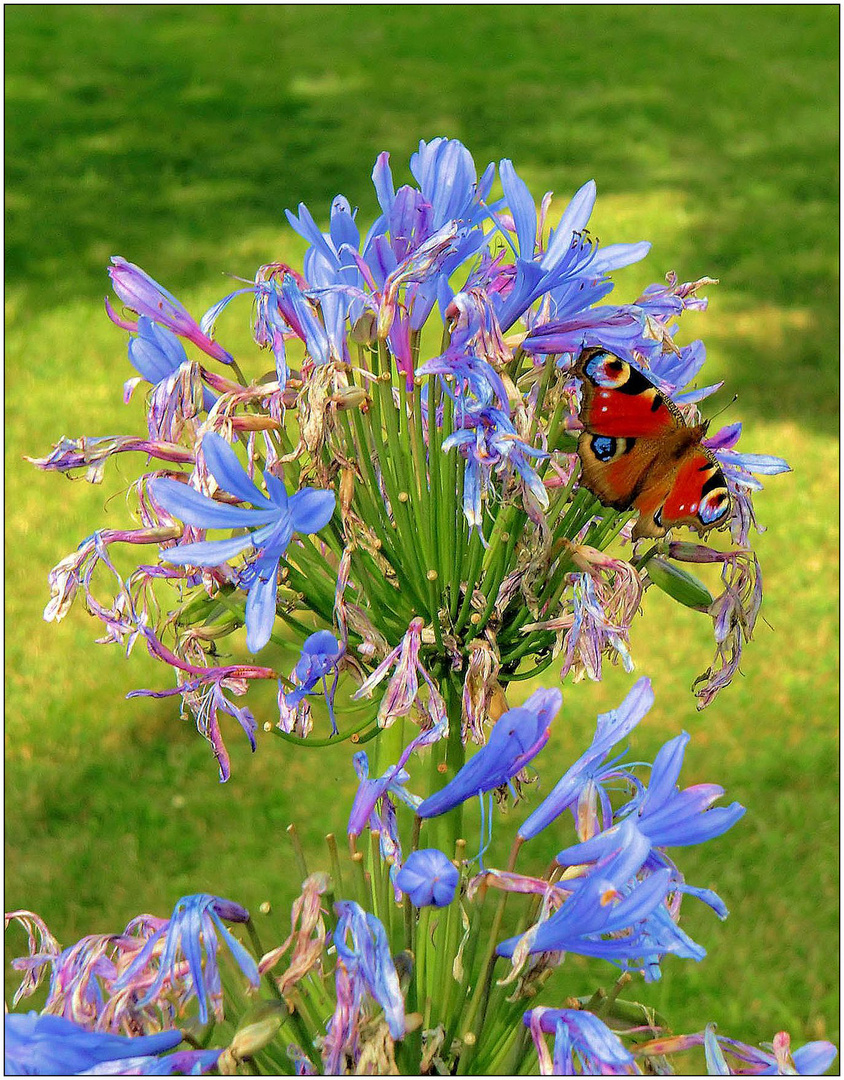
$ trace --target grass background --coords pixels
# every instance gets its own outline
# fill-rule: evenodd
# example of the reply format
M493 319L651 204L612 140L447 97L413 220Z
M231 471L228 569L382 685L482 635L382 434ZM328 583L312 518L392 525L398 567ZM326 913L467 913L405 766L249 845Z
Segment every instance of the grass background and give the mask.
M690 882L717 888L732 910L725 925L690 904L684 926L711 953L700 966L667 960L663 981L639 996L669 1013L677 1030L696 1030L713 1018L725 1034L757 1041L787 1027L797 1039L838 1036L837 607L838 196L837 8L833 6L429 6L6 7L6 671L6 906L40 911L64 945L87 933L117 930L140 910L163 914L185 892L211 891L253 906L271 896L283 934L285 905L298 888L283 829L294 816L312 852L328 828L340 830L354 782L347 748L298 752L263 737L253 758L232 728L233 778L221 787L207 747L169 701L123 700L129 688L161 685L162 673L144 656L93 645L97 628L78 610L58 626L41 623L48 570L94 528L128 521L121 494L138 463L118 458L99 489L34 472L21 455L46 453L58 437L142 430L141 404L122 405L126 340L102 314L108 256L119 253L143 266L197 314L229 288L222 271L250 277L261 262L300 259L303 247L284 222L283 209L303 201L324 221L333 195L343 191L368 222L377 208L368 175L378 151L388 148L400 182L417 139L444 134L464 140L480 165L509 156L536 194L555 189L558 208L585 179L596 178L600 197L590 226L605 242L652 240L648 261L617 275L620 301L675 268L683 281L706 274L722 279L706 314L687 317L683 340L705 337L711 374L741 396L726 418L745 421L745 448L786 456L795 473L772 479L756 503L767 530L757 542L766 581L765 617L736 682L704 713L696 714L688 685L709 660L712 634L706 620L650 594L633 641L638 670L654 678L658 703L633 743L643 759L683 727L693 734L683 781L717 780L750 810L730 836L678 855ZM602 684L571 687L544 760L551 780L588 741L596 712L618 702L632 678L613 669ZM251 357L245 306L226 315L220 339ZM569 958L564 993L588 991L596 969ZM536 841L535 865L563 845L551 835Z

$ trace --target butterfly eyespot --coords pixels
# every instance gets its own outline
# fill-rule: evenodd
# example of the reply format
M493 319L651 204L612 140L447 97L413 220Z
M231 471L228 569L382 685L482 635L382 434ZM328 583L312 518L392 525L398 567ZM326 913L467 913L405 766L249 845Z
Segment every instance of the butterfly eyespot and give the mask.
M701 501L699 511L700 519L706 524L710 524L725 516L729 508L729 497L725 489L719 488L706 495Z
M617 447L617 439L607 436L596 435L592 437L591 448L595 456L598 460L606 462L612 460L615 455Z
M586 365L586 374L599 386L612 389L624 385L628 379L628 364L608 353L599 353L590 359Z

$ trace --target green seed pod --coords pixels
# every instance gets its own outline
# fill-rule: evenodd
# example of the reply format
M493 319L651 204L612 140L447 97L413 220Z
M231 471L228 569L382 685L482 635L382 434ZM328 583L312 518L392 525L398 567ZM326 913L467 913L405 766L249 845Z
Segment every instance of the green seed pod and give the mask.
M282 1001L265 1001L246 1012L231 1042L229 1049L234 1059L240 1061L252 1057L266 1047L277 1035L289 1011Z
M705 612L713 602L713 598L707 587L691 574L660 556L655 556L647 562L647 572L650 579L655 585L673 599L688 607Z

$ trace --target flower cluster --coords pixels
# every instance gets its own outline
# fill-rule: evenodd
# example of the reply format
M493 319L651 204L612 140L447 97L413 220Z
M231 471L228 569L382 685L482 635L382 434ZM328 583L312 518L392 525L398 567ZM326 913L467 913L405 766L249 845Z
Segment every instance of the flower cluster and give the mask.
M137 265L114 257L107 314L129 336L126 398L148 383L145 433L65 439L35 465L99 482L114 455L140 453L147 464L130 488L136 527L97 530L54 567L45 619L61 620L78 596L127 654L139 642L173 674L174 685L129 696L179 697L212 749L223 782L231 772L222 726L232 717L257 749L259 730L287 744L370 743L351 757L359 782L347 822L348 859L328 834L329 873L312 872L292 830L302 889L289 923L267 950L245 908L205 893L181 899L169 920L140 915L122 934L89 937L64 951L35 914L12 913L29 935L20 998L51 976L43 1014L7 1017L8 1069L153 1072L366 1073L628 1073L664 1071L664 1054L701 1044L714 1070L728 1072L724 1054L769 1072L760 1053L712 1034L674 1037L643 1007L618 995L631 978L658 979L667 957L700 961L706 951L679 927L681 900L689 894L726 918L720 896L685 882L672 850L717 838L742 819L743 806L713 806L724 793L716 784L678 785L688 734L668 740L649 767L619 751L654 703L649 679L638 679L618 708L599 717L593 743L540 799L531 784L564 703L557 687L536 689L511 708L515 687L557 665L562 680L601 679L606 661L635 670L633 623L651 587L712 619L717 657L694 686L700 708L730 683L753 632L762 601L760 568L749 543L757 478L789 468L780 458L737 451L740 423L708 437L697 406L719 387L698 384L706 356L703 342L675 343L678 317L705 308L709 278L649 286L633 303L611 304L612 272L646 257L647 242L601 245L588 229L597 187L589 180L553 218L550 192L538 204L509 159L479 170L463 144L442 138L420 144L410 163L412 182L397 187L386 152L371 174L380 213L366 229L344 196L334 198L325 233L303 203L287 219L308 245L301 270L273 261L198 318ZM679 457L694 447L722 508L717 519L675 512L703 535L716 523L729 527L734 547L665 537L660 515L682 470L654 449L648 468L666 473L652 506L621 483L636 433L622 407L613 437L592 436L584 365L600 351L610 383L621 370L671 422ZM604 960L622 972L608 992L575 1004L560 985L567 952ZM529 800L505 868L486 865L498 804L514 806ZM232 306L252 301L255 356L239 357L218 343ZM559 831L569 811L574 832L547 872L517 864L548 825ZM243 698L257 680L277 683L278 714L260 724ZM830 1062L828 1045L789 1052L780 1033L772 1061L780 1068ZM156 546L159 554L122 576L112 545ZM590 481L586 446L613 471L618 492ZM684 565L720 567L718 596ZM481 812L477 846L465 837L476 798ZM223 942L234 977L224 981L217 956ZM224 923L245 927L249 949Z

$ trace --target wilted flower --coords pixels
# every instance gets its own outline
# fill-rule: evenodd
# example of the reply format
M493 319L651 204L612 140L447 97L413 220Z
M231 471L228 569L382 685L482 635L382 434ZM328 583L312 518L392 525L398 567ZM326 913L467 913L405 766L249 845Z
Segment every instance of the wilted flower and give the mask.
M254 987L259 983L258 969L252 957L223 924L223 919L241 923L248 921L249 912L236 903L207 894L196 894L181 898L176 904L171 918L152 935L142 950L114 984L117 991L136 984L146 991L137 1004L143 1005L153 1001L166 985L176 990L184 1002L195 996L198 1000L200 1023L207 1023L209 1016L209 1000L218 1023L222 1018L222 988L217 960L218 934L226 944L239 967ZM158 964L157 973L152 983L148 985L148 970L156 959ZM202 958L203 946L205 954L204 965Z
M530 1030L539 1059L540 1075L574 1075L578 1072L584 1075L628 1075L640 1072L630 1051L626 1049L619 1038L597 1016L586 1010L537 1007L524 1013L523 1022ZM554 1036L553 1059L549 1053L543 1037L546 1033Z
M140 268L119 256L113 256L109 273L115 292L126 305L141 316L145 316L192 342L208 355L226 364L232 363L233 359L230 354L205 334L179 301Z

